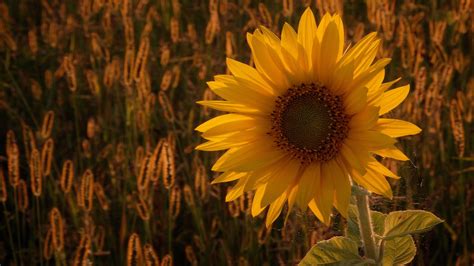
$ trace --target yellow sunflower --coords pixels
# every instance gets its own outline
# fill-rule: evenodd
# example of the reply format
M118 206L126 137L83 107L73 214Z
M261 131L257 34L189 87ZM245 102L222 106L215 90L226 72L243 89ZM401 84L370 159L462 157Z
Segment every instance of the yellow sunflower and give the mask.
M409 92L409 85L387 90L399 79L384 83L385 66L390 62L389 57L374 61L381 42L374 33L367 35L350 49L344 49L344 29L340 15L324 14L318 27L313 14L309 7L301 17L297 33L288 23L283 26L281 39L265 27L261 27L252 34L247 33L247 40L252 52L255 68L228 58L227 65L232 75L216 75L214 81L208 82L209 89L225 100L197 102L202 105L228 113L209 120L196 128L207 141L195 149L207 151L227 150L212 167L213 171L223 172L213 183L237 181L226 197L226 201L235 200L247 191L255 191L251 212L255 217L268 207L266 223L269 227L280 214L287 201L290 211L295 204L304 210L309 206L313 213L324 223L329 224L333 205L346 218L351 194L351 180L372 192L392 198L392 190L385 177L399 178L375 159L374 155L402 160L409 160L395 145L397 137L416 134L421 131L417 126L405 121L378 117L389 112L401 103Z

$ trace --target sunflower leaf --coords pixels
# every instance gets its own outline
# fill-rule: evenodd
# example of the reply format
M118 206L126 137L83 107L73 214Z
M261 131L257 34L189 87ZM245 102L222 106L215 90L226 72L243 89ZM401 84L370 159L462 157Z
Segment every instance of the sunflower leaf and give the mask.
M416 247L414 243L413 238L409 235L405 235L407 236L393 238L384 242L382 264L383 266L400 265L407 264L411 262L416 254Z
M312 247L305 256L300 262L299 265L303 266L306 265L319 265L323 264L340 265L348 265L363 264L364 260L363 258L359 256L357 243L348 238L340 236L336 236L328 240L321 241Z
M405 236L410 234L421 233L427 231L431 229L436 225L443 222L440 218L429 212L421 210L408 210L406 211L397 211L389 213L385 219L383 239L388 240L397 237Z
M348 216L348 224L346 232L346 236L357 243L360 246L362 246L359 229L358 220L358 211L355 205L351 204L349 207ZM371 215L374 231L376 235L383 235L384 229L384 220L387 215L380 212L375 211L371 211Z

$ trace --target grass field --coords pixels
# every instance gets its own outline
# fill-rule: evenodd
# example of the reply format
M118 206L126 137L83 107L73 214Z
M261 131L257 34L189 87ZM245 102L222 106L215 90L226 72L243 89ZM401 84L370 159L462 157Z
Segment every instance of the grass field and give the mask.
M209 185L215 175L210 169L218 154L195 151L194 147L203 141L193 128L218 113L196 105L197 100L218 98L205 85L214 75L226 73L225 57L253 64L245 36L259 25L264 25L279 35L284 21L296 26L304 8L310 5L318 20L326 12L337 12L343 16L347 46L376 30L383 43L377 57L393 57L386 73L386 81L401 77L400 85L411 83L411 93L401 107L389 115L415 123L424 130L419 135L403 139L400 145L412 160L404 163L384 160L384 164L403 178L392 183L394 200L373 196L372 207L382 211L417 208L430 211L445 220L444 224L415 239L418 251L413 265L472 265L474 261L474 141L473 135L474 94L474 0L333 1L169 0L0 0L0 265L63 265L91 263L98 265L138 265L145 261L153 265L296 265L315 242L344 233L346 220L335 212L331 226L322 225L310 212L292 211L285 225L281 216L270 231L266 229L263 216L253 218L249 213L252 194L229 203L224 202L227 185Z

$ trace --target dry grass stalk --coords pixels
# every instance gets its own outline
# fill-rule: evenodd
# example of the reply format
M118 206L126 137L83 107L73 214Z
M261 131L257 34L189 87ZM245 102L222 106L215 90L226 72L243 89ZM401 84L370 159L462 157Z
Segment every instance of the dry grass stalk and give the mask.
M166 45L161 48L160 62L161 66L167 66L170 60L171 54L170 48Z
M465 139L463 122L461 108L456 99L452 99L450 103L450 119L452 132L456 146L457 150L457 154L459 157L463 157L465 149Z
M54 248L53 246L52 239L52 230L50 227L47 232L46 236L44 240L43 255L43 257L47 260L49 260L52 256Z
M29 203L28 196L28 187L26 184L25 180L21 179L18 181L18 185L14 188L17 190L16 195L16 203L20 211L25 212L28 210Z
M148 243L143 246L143 252L145 263L146 266L160 266L160 263L159 258L151 244Z
M162 259L161 264L160 266L173 266L173 259L171 255L170 254L166 254Z
M101 91L99 82L99 78L97 74L92 70L86 70L86 77L88 85L89 88L92 94L97 96L100 95L100 91Z
M3 167L0 167L0 202L6 203L8 196L8 192L6 186L6 181L5 179Z
M142 220L147 221L150 219L150 211L149 207L147 203L143 198L142 196L138 196L138 200L135 205L136 210L139 216Z
M283 8L282 12L285 17L291 17L294 11L294 1L292 0L283 0Z
M127 264L128 266L137 265L142 265L143 263L143 258L142 249L139 236L135 233L133 233L129 238L128 242L127 251Z
M77 81L76 70L73 62L72 56L65 56L63 60L64 71L65 71L69 88L72 92L75 92L77 89Z
M36 149L37 147L36 142L36 138L33 131L31 129L26 123L22 122L21 124L22 128L22 132L24 149L26 154L27 160L30 160L30 156L31 150Z
M8 172L9 182L11 186L16 187L17 187L20 181L20 158L19 149L16 143L14 142L9 142L8 137L7 135L7 152L8 168Z
M160 91L158 94L158 100L162 108L163 114L166 120L170 122L173 122L175 118L173 107L168 97L164 91Z
M80 181L80 185L79 190L77 195L78 205L78 206L83 208L87 211L91 211L93 205L94 183L94 176L93 172L89 169L87 169L84 173Z
M94 191L99 204L104 211L108 211L109 209L109 201L105 193L104 189L101 184L100 184L96 182L94 184Z
M102 251L104 247L106 234L105 228L102 226L98 226L95 231L96 231L95 239L95 243L98 251Z
M74 258L72 265L75 266L87 265L91 264L90 257L92 254L91 249L92 243L91 238L88 234L84 233L83 233L79 244L76 250Z
M36 149L34 149L31 154L31 157L29 162L30 174L31 188L33 195L37 197L41 196L42 190L42 186L43 174L41 160L40 152Z
M173 77L172 72L171 70L166 70L162 78L160 86L161 91L167 91L170 87L172 80Z
M185 252L186 258L191 265L194 266L198 265L198 261L196 257L196 255L192 246L191 245L187 245L185 248Z
M135 64L134 62L133 76L135 81L138 82L143 79L144 76L146 71L146 67L149 55L150 45L150 41L148 37L145 37L141 39L139 48L136 57Z
M191 187L187 184L185 184L183 189L184 197L186 203L190 208L194 208L196 207L196 203L195 202L193 193Z
M230 215L235 218L239 216L240 214L240 212L239 201L235 200L233 201L227 202L228 210Z
M146 193L149 187L150 179L151 175L147 173L150 172L148 168L151 156L148 154L142 159L139 170L139 173L137 177L137 187L139 192L147 194Z
M49 216L50 223L52 236L52 245L53 249L57 252L63 250L64 244L64 226L62 217L60 211L55 207L50 211Z
M43 145L41 153L41 162L43 174L44 178L45 177L49 176L51 173L51 169L53 157L54 147L54 142L52 138L49 138Z
M169 210L168 210L173 218L176 219L179 214L181 207L181 190L179 186L173 186L171 189L169 199Z
M72 185L74 181L74 165L72 160L66 160L63 164L60 180L60 186L63 192L67 194L68 193L69 193L72 187Z
M169 189L174 186L175 182L175 166L174 149L168 140L163 142L160 157L160 162L159 162L162 166L163 184L166 189Z
M50 137L54 124L54 120L55 116L54 112L50 110L45 115L43 119L43 121L41 129L41 135L43 139L46 139Z
M170 37L173 43L177 43L179 41L180 37L180 28L179 21L176 17L172 17L170 23Z
M198 161L195 172L196 172L194 182L194 189L197 194L198 194L200 199L204 201L206 201L208 197L209 193L209 183L206 171L204 165L199 161Z

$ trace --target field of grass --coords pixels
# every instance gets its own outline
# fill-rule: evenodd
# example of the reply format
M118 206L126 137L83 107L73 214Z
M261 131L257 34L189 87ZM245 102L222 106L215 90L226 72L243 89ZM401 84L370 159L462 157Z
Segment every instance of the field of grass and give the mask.
M139 265L145 261L153 265L296 265L315 242L344 233L347 222L335 211L331 227L321 224L310 212L292 211L285 225L281 216L270 231L266 229L263 216L253 218L249 213L252 197L251 193L229 204L224 200L228 185L209 185L215 175L210 169L218 154L199 152L193 148L203 141L193 128L218 113L198 106L195 102L204 99L218 99L205 85L214 75L226 73L225 57L253 64L245 36L259 25L264 25L279 35L284 21L294 26L307 5L311 7L318 21L325 12L337 12L343 16L347 46L374 30L384 42L377 57L393 57L392 63L388 66L386 80L401 77L400 85L411 83L411 92L406 101L390 115L415 123L423 130L421 134L401 140L401 146L412 160L404 163L384 160L384 164L401 175L401 179L392 183L394 201L372 196L372 206L378 210L387 211L418 208L430 211L446 221L433 230L415 239L418 251L413 265L472 265L474 258L474 143L473 133L474 97L474 0L390 1L323 0L311 1L276 0L270 1L225 0L0 0L0 265Z

